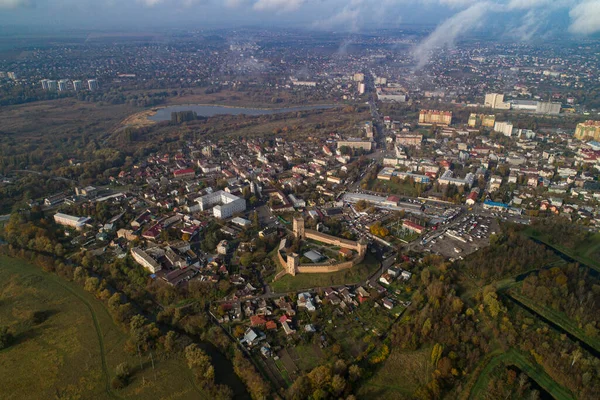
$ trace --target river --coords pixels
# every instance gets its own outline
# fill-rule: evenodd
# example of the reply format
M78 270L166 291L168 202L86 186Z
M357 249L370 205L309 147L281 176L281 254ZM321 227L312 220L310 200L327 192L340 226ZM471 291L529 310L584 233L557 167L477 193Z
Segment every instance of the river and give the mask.
M198 116L209 117L217 115L241 115L241 114L254 116L259 115L268 115L292 112L329 109L337 107L336 105L319 105L284 108L265 109L255 108L232 107L228 106L191 104L189 105L180 105L167 107L158 109L155 115L148 117L150 120L159 122L164 121L171 121L171 112L194 111Z

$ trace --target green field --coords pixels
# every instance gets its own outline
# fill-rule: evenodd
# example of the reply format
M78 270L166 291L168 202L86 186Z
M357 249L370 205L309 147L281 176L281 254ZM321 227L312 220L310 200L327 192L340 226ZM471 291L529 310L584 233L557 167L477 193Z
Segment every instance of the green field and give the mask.
M314 274L297 274L296 276L286 275L271 284L272 292L279 293L294 292L303 289L333 286L360 282L367 279L370 275L376 271L379 266L379 262L369 252L362 263L347 270L332 273Z
M389 181L377 179L371 180L364 180L363 183L366 182L367 186L365 189L373 191L407 196L416 197L420 194L417 188L410 183L404 183L403 181L397 182L390 180Z
M413 399L412 395L417 388L425 384L430 379L433 369L430 362L431 348L425 348L415 351L411 351L393 350L388 358L369 380L362 385L358 393L358 398L371 399L379 398L383 399L396 400Z
M516 350L512 349L507 352L501 354L491 359L481 371L475 384L474 385L469 398L474 400L482 398L482 393L486 390L491 372L501 363L503 363L508 366L513 365L517 367L526 374L555 399L558 400L570 400L575 399L569 391L557 383L549 376L546 373L542 367L531 362L522 354Z
M9 326L15 336L14 344L0 352L0 385L3 399L52 399L57 398L90 399L124 398L131 399L198 399L204 394L195 386L191 373L183 361L177 360L162 361L155 358L156 371L154 375L147 355L142 358L144 368L140 372L140 360L123 352L127 335L112 320L104 304L75 284L65 281L21 260L0 256L0 325ZM110 388L110 381L114 377L116 365L128 361L133 373L130 385L122 390L115 391ZM43 312L46 319L36 323L31 322L30 312Z

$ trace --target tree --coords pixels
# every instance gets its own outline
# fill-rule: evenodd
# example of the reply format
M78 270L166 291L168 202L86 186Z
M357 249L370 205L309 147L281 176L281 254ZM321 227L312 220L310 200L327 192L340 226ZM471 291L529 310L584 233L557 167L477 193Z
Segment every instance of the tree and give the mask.
M357 365L353 364L354 365L351 365L348 372L349 372L349 379L353 382L359 380L362 374L362 372L361 368Z
M85 281L84 289L89 292L92 293L96 292L98 290L100 283L98 278L96 277L88 277Z
M324 389L328 387L331 382L332 378L332 372L330 366L325 365L314 368L307 376L311 383L313 389L317 390L318 389Z
M337 396L341 395L344 391L346 386L346 382L344 378L341 376L337 374L333 376L331 383L331 390L334 395Z
M189 368L194 371L196 378L200 381L208 382L212 383L214 380L214 367L212 366L210 357L201 349L195 344L191 344L185 348L185 355Z
M308 398L311 392L311 385L309 379L305 376L301 376L288 388L286 395L286 399L291 400L303 400Z

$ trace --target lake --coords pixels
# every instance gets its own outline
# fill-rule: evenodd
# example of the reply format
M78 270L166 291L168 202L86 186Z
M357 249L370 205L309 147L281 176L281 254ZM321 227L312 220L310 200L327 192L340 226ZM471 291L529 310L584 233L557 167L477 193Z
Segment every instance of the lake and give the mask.
M155 115L148 117L150 120L159 122L164 121L171 121L171 112L194 111L198 116L209 117L219 115L240 115L242 114L255 116L258 115L267 115L292 112L330 109L336 107L335 105L325 105L303 106L287 108L269 109L248 108L236 107L204 105L178 105L158 109Z

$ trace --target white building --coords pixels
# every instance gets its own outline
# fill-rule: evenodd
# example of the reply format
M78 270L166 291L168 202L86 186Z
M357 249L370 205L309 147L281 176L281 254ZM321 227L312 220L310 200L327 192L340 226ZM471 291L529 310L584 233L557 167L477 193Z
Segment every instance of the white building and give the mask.
M506 136L511 136L513 132L513 124L509 122L495 122L494 126L494 130L497 132L504 134Z
M72 227L80 231L90 219L89 217L78 217L65 214L61 213L56 213L54 217L55 222L60 225Z
M199 204L201 212L202 211L212 208L214 217L222 219L231 217L233 214L245 211L246 209L246 203L245 199L236 196L222 190L200 197L194 200Z
M98 90L99 86L97 80L95 79L91 79L89 80L88 81L88 87L90 91L93 91Z
M496 93L490 93L485 95L485 99L484 106L489 108L496 109L508 110L511 108L511 104L508 102L504 102L504 95Z
M135 261L141 265L146 269L153 273L159 272L162 268L157 261L150 256L143 250L139 248L131 248L131 254Z
M74 91L79 91L83 89L83 84L81 80L74 80L73 83L73 87Z
M66 80L63 79L58 81L58 90L62 92L67 91L67 80Z

